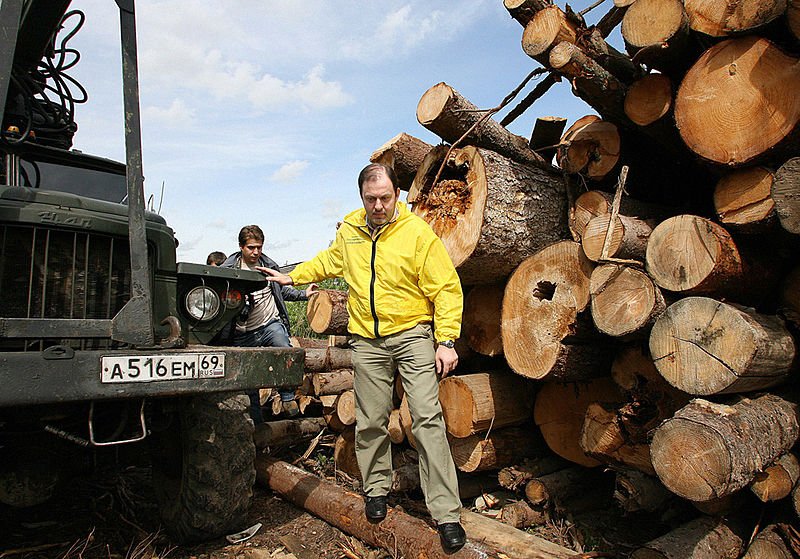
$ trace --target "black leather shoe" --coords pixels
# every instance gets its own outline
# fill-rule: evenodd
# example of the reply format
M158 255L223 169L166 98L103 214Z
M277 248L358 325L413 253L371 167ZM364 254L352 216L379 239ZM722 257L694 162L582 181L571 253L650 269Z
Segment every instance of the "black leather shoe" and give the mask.
M380 496L370 497L366 497L365 510L365 514L368 520L375 522L379 522L385 518L387 514L387 496Z
M452 522L448 523L439 524L437 528L441 539L442 546L446 552L455 552L464 546L466 542L466 534L459 522Z

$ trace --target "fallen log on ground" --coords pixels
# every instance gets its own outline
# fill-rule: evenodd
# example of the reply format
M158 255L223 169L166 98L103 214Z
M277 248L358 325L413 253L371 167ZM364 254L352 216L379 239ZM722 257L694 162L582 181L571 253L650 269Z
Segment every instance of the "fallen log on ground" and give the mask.
M326 425L325 419L318 417L308 417L310 418L293 419L265 422L260 424L255 427L254 438L256 448L260 449L284 445L292 444L312 438L318 434Z
M741 536L729 526L725 520L708 517L701 517L685 524L667 534L645 544L631 554L631 559L735 559L742 553L744 543Z
M393 508L389 510L386 519L379 524L369 523L364 513L364 501L363 497L324 480L290 464L260 455L256 460L257 478L258 482L295 504L343 531L369 544L411 559L492 559L501 557L495 550L500 551L511 559L567 559L574 555L572 551L547 541L516 530L505 529L495 521L485 522L466 511L462 513L463 522L469 541L465 547L453 554L447 554L442 549L437 532L424 521Z

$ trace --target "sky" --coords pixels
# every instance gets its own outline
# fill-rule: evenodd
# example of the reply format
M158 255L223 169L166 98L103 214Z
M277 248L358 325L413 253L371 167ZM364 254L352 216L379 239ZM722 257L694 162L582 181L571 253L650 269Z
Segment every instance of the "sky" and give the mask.
M204 263L208 252L218 250L228 254L238 250L237 235L243 225L258 224L266 234L265 253L281 265L307 260L331 243L340 217L360 206L356 177L376 149L402 131L435 146L442 140L416 122L416 105L428 88L444 81L481 109L497 106L538 64L521 51L522 26L509 16L501 0L313 0L303 3L291 0L138 0L136 4L145 197L176 232L178 261ZM87 153L125 161L118 14L114 0L73 0L71 7L85 13L86 23L68 45L81 51L81 60L70 73L89 93L89 102L76 108L77 131L72 146ZM537 117L562 116L570 123L593 110L571 94L568 82L559 83L507 128L528 138ZM586 16L592 24L614 4L609 0ZM591 4L590 0L573 1L576 12ZM534 81L517 97L519 101L536 85ZM495 117L500 120L514 103Z

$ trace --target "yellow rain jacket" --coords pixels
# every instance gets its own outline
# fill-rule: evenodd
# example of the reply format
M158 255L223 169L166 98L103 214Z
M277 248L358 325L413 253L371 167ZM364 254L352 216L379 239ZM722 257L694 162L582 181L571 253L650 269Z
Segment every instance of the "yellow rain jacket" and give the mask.
M378 229L374 238L366 223L366 211L362 208L347 215L338 230L334 243L311 260L298 265L289 273L295 284L305 284L335 277L343 277L349 285L348 311L349 315L348 329L353 334L368 338L382 337L409 329L420 323L433 322L437 341L453 340L459 337L463 303L462 292L458 276L442 242L424 220L410 212L406 205L398 201L396 217L388 224Z

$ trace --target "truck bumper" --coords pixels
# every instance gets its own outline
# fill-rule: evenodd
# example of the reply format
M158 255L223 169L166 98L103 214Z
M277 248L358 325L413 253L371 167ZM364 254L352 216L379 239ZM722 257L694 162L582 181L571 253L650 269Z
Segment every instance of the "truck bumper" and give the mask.
M74 402L92 400L107 400L125 398L160 397L229 391L253 390L268 387L295 387L301 385L304 371L304 350L300 348L261 348L202 346L190 346L179 350L135 350L0 352L0 407ZM145 382L101 382L101 361L103 357L123 356L127 357L195 353L225 354L225 377L203 378L183 378L172 380L156 378Z

